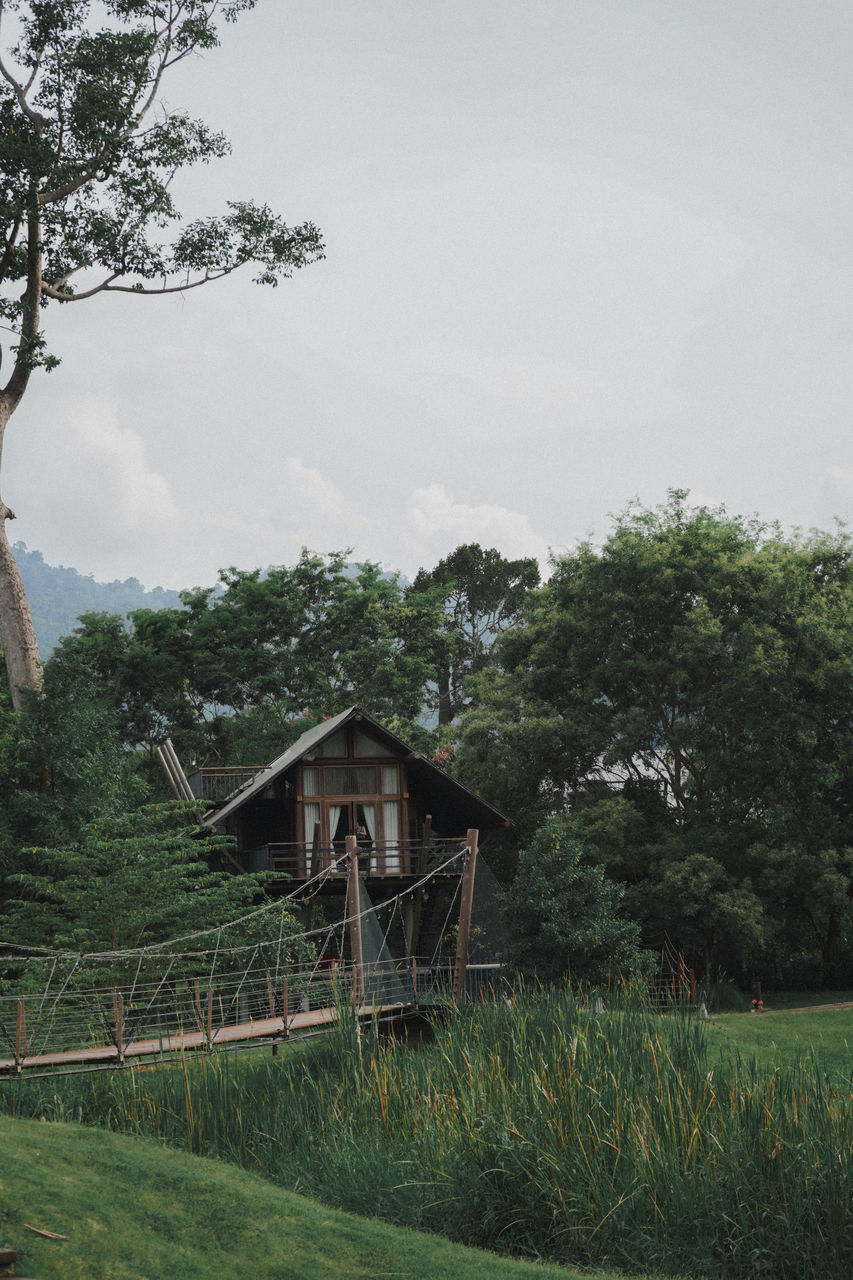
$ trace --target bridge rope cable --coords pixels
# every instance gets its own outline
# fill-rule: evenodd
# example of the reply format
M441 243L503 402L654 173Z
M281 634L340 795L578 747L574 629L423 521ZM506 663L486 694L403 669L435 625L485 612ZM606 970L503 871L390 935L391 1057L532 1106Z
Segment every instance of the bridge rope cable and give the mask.
M387 949L387 941L402 904L457 861L464 851L464 846L424 873L415 883L375 907L371 902L337 921L287 936L284 921L299 890L231 921L171 939L172 946L214 936L214 946L198 950L169 950L170 941L112 951L84 953L2 944L11 960L19 960L24 952L24 968L50 964L39 992L0 995L0 1036L18 1059L19 1028L16 1019L23 1007L29 1010L26 1031L26 1055L106 1042L121 1054L143 1036L170 1037L189 1025L212 1040L220 1036L229 1020L247 1011L256 1018L258 1008L274 1014L281 1002L281 1017L287 1019L289 1011L278 992L283 978L292 981L294 993L308 1009L331 1003L331 995L320 991L322 958L334 940L339 958L331 977L348 981L344 957L346 931L358 919L371 918L377 928L379 912L389 913L379 952L387 953L388 961L376 957L369 963L377 970L397 968ZM268 914L272 910L280 911L279 928L271 938L246 944L229 942L227 934L236 927ZM200 960L207 975L207 999L215 989L218 1014L216 1031L206 1027L200 1004ZM311 966L294 964L299 944L318 942ZM87 970L108 968L110 974L93 973L96 984L72 985L72 981L87 978ZM330 872L327 867L313 879L315 884ZM236 966L230 970L220 968L220 963ZM126 978L119 971L127 966Z

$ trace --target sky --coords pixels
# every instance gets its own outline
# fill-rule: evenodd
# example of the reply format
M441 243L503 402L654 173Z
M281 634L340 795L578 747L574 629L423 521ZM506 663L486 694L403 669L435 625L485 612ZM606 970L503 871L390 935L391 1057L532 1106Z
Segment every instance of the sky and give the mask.
M138 577L147 587L210 585L220 568L292 564L304 545L317 553L341 549L411 576L467 541L541 559L607 536L613 516L633 500L656 506L671 487L690 489L694 501L800 528L830 528L853 515L853 79L853 7L845 0L272 0L260 0L211 53L179 68L163 97L227 132L234 148L230 159L180 176L175 190L187 216L216 213L229 198L257 198L295 224L309 219L322 227L327 257L271 290L253 285L250 271L177 298L101 297L45 312L45 331L62 367L35 375L5 437L3 497L19 516L7 533L55 562L104 579Z

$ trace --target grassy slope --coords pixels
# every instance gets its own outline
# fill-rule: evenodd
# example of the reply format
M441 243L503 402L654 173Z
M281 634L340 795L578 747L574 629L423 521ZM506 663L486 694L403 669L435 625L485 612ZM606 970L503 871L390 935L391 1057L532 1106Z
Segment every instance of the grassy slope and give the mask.
M313 1280L394 1277L398 1280L543 1280L547 1277L578 1280L574 1271L510 1261L429 1236L341 1213L277 1188L230 1165L183 1154L147 1141L69 1125L0 1119L0 1246L18 1249L17 1275L47 1280L222 1280ZM66 1235L68 1240L47 1240L31 1233L28 1225Z

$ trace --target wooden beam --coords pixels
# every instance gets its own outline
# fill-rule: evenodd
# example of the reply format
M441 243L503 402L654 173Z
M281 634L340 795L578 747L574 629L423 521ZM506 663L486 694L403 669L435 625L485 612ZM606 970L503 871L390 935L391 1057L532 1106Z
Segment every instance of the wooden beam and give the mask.
M467 968L471 917L478 845L478 830L469 828L466 838L466 851L464 855L457 946L453 985L453 997L456 1007L460 1007L464 1000Z

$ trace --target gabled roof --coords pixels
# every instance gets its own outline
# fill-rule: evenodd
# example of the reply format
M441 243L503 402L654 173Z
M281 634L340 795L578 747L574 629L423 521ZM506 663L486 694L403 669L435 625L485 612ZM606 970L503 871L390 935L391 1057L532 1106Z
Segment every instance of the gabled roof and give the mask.
M415 783L431 807L442 809L451 817L459 813L461 823L485 829L510 825L507 818L487 802L463 785L451 778L425 757L411 748L359 706L353 706L338 715L308 730L266 769L237 791L221 809L205 814L204 821L210 825L219 824L260 794L273 782L308 756L326 739L353 720L357 720L375 736L406 758L410 779Z

